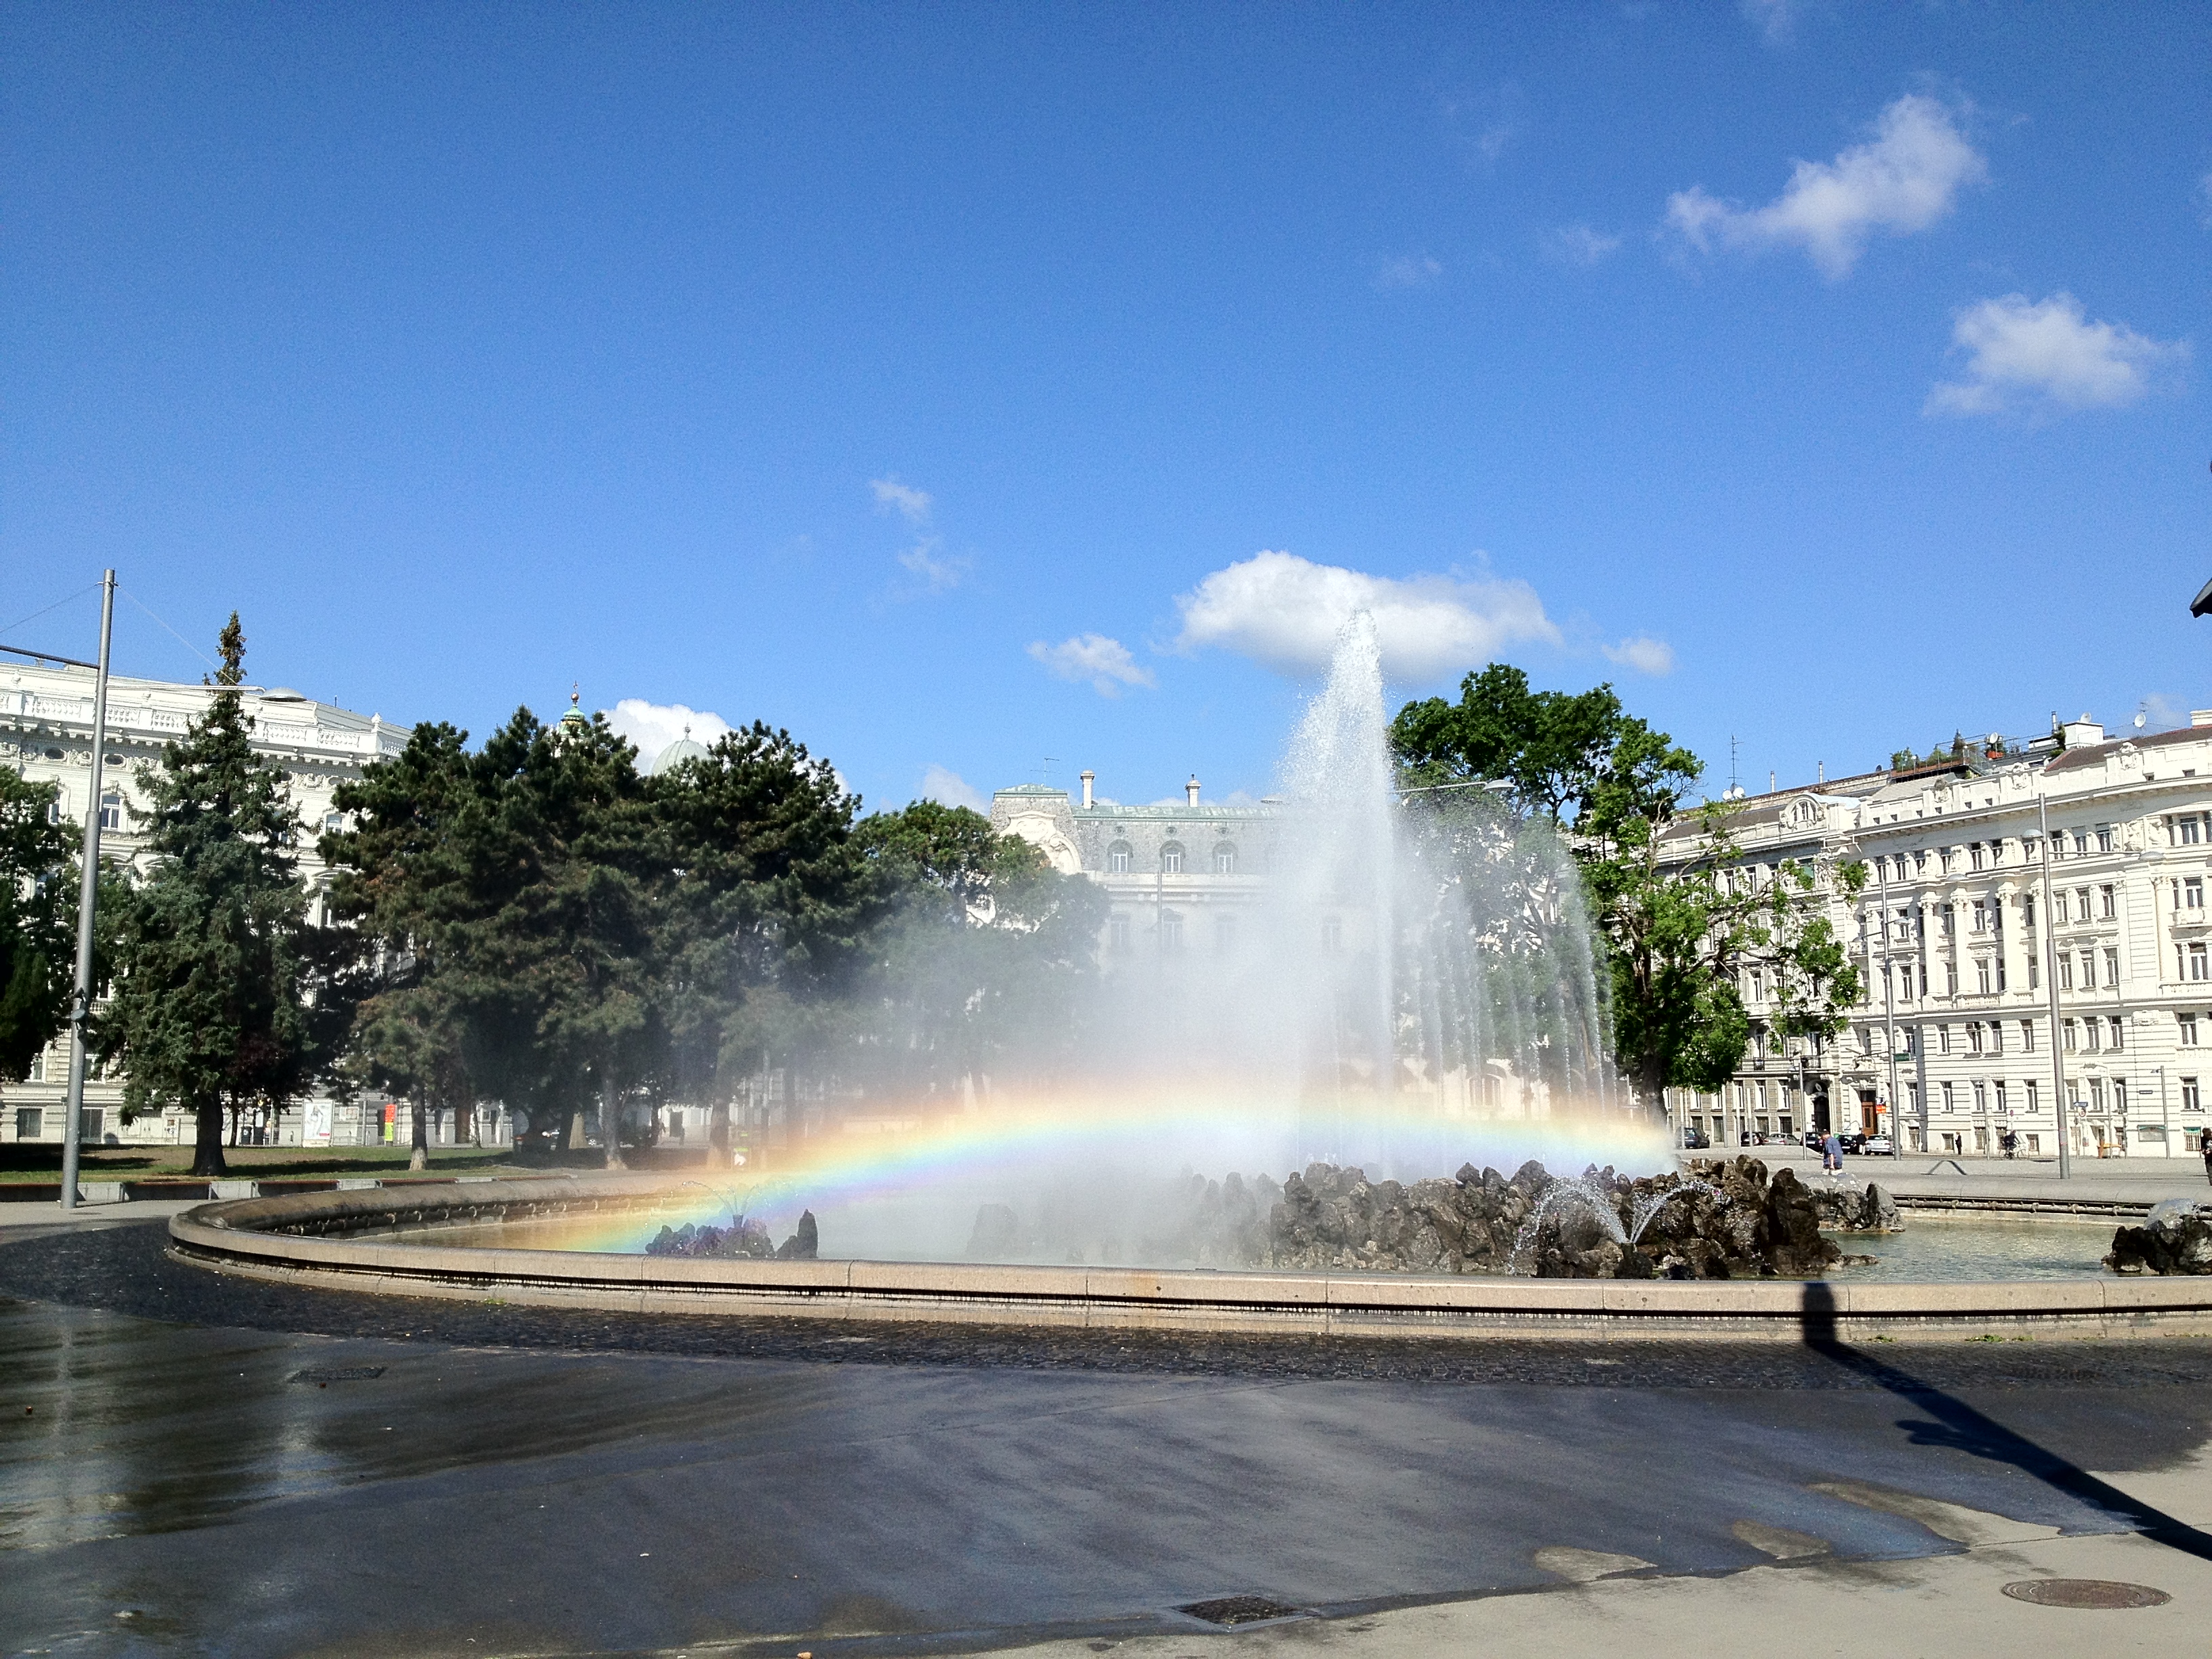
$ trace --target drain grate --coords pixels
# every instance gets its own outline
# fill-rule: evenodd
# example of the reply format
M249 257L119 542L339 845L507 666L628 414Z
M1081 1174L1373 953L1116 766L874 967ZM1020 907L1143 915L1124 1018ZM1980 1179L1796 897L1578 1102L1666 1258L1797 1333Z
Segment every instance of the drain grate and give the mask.
M2087 1579L2055 1578L2008 1583L2002 1589L2007 1597L2042 1606L2081 1609L2121 1609L2154 1607L2170 1602L2172 1595L2155 1588L2118 1581Z
M1176 1610L1213 1625L1230 1626L1296 1616L1300 1610L1265 1597L1248 1595L1218 1598L1182 1606Z
M374 1379L382 1376L386 1368L381 1365L364 1365L346 1367L304 1369L295 1373L289 1380L295 1382L323 1383Z

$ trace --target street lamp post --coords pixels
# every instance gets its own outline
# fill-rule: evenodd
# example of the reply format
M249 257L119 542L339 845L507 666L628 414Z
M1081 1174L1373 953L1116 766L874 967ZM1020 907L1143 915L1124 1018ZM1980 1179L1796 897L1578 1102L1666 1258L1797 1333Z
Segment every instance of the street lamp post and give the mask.
M82 845L78 935L70 1012L71 1043L66 1099L60 1208L73 1212L78 1202L79 1149L87 1055L87 1031L91 1000L94 935L102 807L106 702L107 695L115 573L111 568L104 573L100 644L96 672L90 772L90 796Z
M1884 1039L1888 1053L1888 1097L1890 1104L1892 1158L1899 1158L1904 1123L1899 1101L1891 960L1893 942L1887 884L1887 856L1877 860L1878 889L1881 903L1882 960L1885 1020Z

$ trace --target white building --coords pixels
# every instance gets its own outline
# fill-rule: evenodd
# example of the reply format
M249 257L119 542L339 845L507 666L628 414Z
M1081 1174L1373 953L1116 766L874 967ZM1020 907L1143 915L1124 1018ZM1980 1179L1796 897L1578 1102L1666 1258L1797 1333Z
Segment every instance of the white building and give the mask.
M1747 1135L1795 1136L1814 1128L1903 1130L1908 1151L1990 1152L2008 1127L2024 1154L2052 1155L2058 1143L2053 1041L2075 1156L2189 1156L2207 1122L2203 1087L2212 1082L2212 934L2204 898L2212 861L2212 710L2183 730L2115 741L2087 718L2028 744L1993 742L1945 763L1844 779L1743 800L1730 825L1741 858L1735 878L1767 884L1784 860L1808 861L1825 876L1819 896L1866 979L1848 1034L1834 1044L1784 1043L1765 1031L1774 988L1747 972L1742 988L1756 1034L1741 1068L1717 1095L1668 1091L1668 1110L1677 1127L1734 1146ZM1825 875L1852 857L1866 860L1871 877L1856 904L1847 904ZM1698 823L1686 819L1668 831L1667 862L1686 862L1700 844Z
M313 700L292 690L239 687L255 749L285 766L302 823L299 869L313 892L324 884L316 838L337 821L332 798L339 784L358 777L368 761L401 752L410 730ZM94 678L89 670L27 665L0 666L0 762L29 781L58 786L57 817L81 829L89 809ZM142 845L130 807L145 805L138 773L158 769L162 745L181 738L216 693L208 686L110 677L101 803L103 859L135 859ZM0 1085L0 1141L57 1141L62 1137L69 1043L65 1036L49 1047L25 1082ZM163 1114L122 1125L120 1085L95 1075L88 1079L82 1139L96 1144L189 1144L193 1126L182 1114ZM287 1113L273 1132L291 1144L301 1138L334 1137L343 1145L384 1138L393 1118L389 1101L370 1100L349 1108L319 1101ZM317 899L314 919L326 919Z
M1095 774L1085 771L1079 800L1049 785L1025 784L996 791L989 814L994 829L1029 840L1061 872L1088 874L1104 886L1112 902L1101 945L1109 962L1144 953L1172 957L1194 951L1225 952L1236 945L1241 913L1259 893L1273 853L1279 803L1273 799L1239 805L1203 804L1195 776L1188 782L1183 803L1128 806L1095 799Z

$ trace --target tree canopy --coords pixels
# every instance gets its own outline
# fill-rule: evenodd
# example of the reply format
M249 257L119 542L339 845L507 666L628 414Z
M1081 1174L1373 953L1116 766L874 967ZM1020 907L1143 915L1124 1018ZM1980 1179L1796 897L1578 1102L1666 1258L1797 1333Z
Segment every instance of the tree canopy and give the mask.
M1858 975L1829 922L1809 902L1828 879L1855 893L1864 871L1854 864L1823 872L1786 860L1762 886L1744 877L1726 805L1702 809L1692 859L1662 861L1662 841L1704 769L1693 754L1626 710L1609 684L1578 694L1531 690L1524 671L1496 662L1464 678L1457 702L1433 698L1405 705L1390 728L1402 785L1413 791L1495 782L1517 811L1549 820L1573 853L1605 947L1615 1058L1642 1099L1655 1105L1665 1086L1713 1091L1735 1073L1754 1032L1740 988L1742 974L1757 969L1775 992L1768 1028L1784 1036L1832 1036L1859 994Z
M75 930L76 870L70 829L53 813L58 794L52 784L34 784L0 769L0 1083L24 1078L36 1057L66 1025L70 1012Z

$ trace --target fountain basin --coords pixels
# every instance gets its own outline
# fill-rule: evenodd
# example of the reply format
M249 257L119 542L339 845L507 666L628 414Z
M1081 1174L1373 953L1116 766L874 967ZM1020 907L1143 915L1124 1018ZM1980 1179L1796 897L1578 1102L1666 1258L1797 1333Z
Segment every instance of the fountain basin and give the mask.
M185 1261L230 1273L352 1291L657 1314L1379 1338L1814 1340L2212 1335L2212 1279L2075 1278L1920 1283L1792 1280L1660 1281L853 1261L779 1261L685 1258L453 1243L390 1234L399 1229L489 1228L564 1217L696 1215L697 1190L654 1176L474 1183L465 1188L319 1193L205 1204L170 1220L171 1254Z

